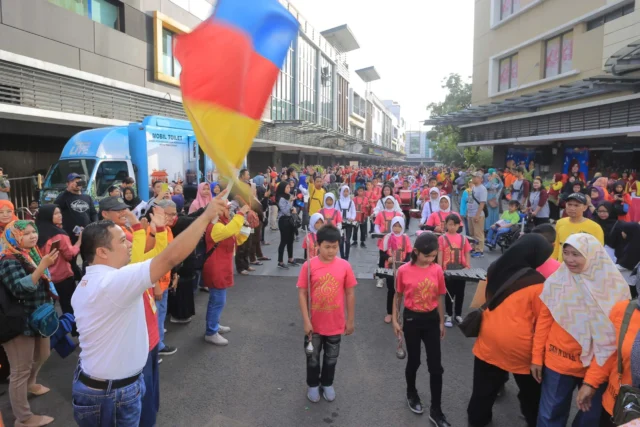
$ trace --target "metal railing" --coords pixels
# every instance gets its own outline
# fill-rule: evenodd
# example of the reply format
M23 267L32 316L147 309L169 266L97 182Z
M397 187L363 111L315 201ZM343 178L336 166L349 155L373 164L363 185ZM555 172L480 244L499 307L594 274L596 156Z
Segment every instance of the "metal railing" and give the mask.
M10 186L9 198L16 208L16 212L22 208L28 208L31 201L39 199L40 188L40 184L42 181L42 175L36 175L34 176L12 178L8 178Z
M180 102L172 101L169 94L164 99L142 94L29 67L5 61L0 61L0 103L11 104L34 108L135 122L141 121L145 116L158 115L186 119L186 115Z

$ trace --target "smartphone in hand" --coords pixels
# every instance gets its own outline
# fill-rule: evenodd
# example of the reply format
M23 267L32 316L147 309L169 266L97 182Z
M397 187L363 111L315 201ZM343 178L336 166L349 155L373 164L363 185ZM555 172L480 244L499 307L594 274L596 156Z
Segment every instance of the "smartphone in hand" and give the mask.
M51 246L50 251L51 252L55 250L58 250L59 252L60 246L60 240L55 240L57 241L52 242Z

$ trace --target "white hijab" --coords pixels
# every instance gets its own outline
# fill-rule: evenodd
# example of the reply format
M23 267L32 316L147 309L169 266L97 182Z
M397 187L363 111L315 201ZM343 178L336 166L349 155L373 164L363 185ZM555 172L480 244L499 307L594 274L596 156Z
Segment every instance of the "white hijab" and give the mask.
M332 209L336 209L336 198L334 194L332 193L326 193L324 197L324 208ZM330 207L327 206L326 202L330 197L333 201L333 205Z
M405 229L405 222L404 217L400 216L396 216L391 221L389 233L384 237L383 242L383 250L387 251L390 249L394 249L398 248L402 241ZM403 229L398 233L394 232L393 228L396 224L400 225Z
M394 217L391 221L391 229L390 231L394 236L399 237L403 235L405 230L405 222L404 217L403 217L397 216L399 217ZM399 224L402 228L402 230L398 233L394 233L393 228L395 224Z
M376 215L381 212L386 210L386 208L385 203L387 199L391 199L394 203L394 207L393 211L396 212L402 213L402 210L399 205L396 199L392 196L387 196L379 200L374 211L375 216Z
M314 213L310 218L308 228L309 228L309 232L314 234L318 231L315 227L316 223L321 219L324 223L324 218L322 214L318 213Z
M340 203L341 208L346 209L348 208L351 201L351 196L350 189L348 185L343 185L340 189L339 197ZM343 194L345 189L350 192L349 193L346 197Z
M438 211L441 212L446 213L450 213L451 211L451 201L449 197L449 196L444 195L446 196L441 196L438 201ZM440 206L440 202L442 199L446 199L448 202L448 208L445 210L441 209Z

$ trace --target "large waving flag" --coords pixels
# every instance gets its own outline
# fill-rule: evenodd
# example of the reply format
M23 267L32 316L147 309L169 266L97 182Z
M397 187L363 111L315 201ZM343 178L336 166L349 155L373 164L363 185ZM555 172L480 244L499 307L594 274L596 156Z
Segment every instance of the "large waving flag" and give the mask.
M189 33L179 37L176 44L175 55L182 67L180 79L184 108L192 124L200 147L214 161L221 177L225 177L231 182L237 182L240 168L260 128L261 117L286 56L291 43L297 35L299 23L277 0L219 0L212 16Z

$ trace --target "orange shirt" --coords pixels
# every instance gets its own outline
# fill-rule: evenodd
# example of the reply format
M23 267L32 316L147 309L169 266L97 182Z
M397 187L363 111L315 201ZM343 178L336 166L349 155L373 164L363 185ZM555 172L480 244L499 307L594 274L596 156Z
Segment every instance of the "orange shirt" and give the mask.
M517 179L517 177L513 174L509 173L505 173L504 176L504 184L505 188L510 188L512 185Z
M538 320L534 340L532 364L543 365L560 374L564 375L568 375L580 378L584 378L587 371L580 358L582 351L581 345L566 331L555 321L549 309L543 304Z
M167 290L171 283L171 272L169 272L158 281L163 292ZM151 237L151 227L147 227L147 243L146 248L149 248L144 252L149 252L155 245L155 237ZM166 227L168 243L171 243L173 239L173 235L170 227Z
M529 374L532 361L532 350L537 320L543 304L539 297L543 289L543 284L537 284L522 289L509 296L494 310L485 310L483 314L480 332L473 348L474 355L484 361L514 374Z
M598 387L608 380L608 386L602 398L602 406L609 414L613 414L613 409L620 387L617 370L617 352L613 353L602 368L596 363L592 363L588 370L585 378L585 382L595 387ZM632 384L631 365L631 352L635 338L640 330L640 311L635 310L630 320L627 332L623 340L622 351L622 360L623 364L622 381L623 384ZM620 330L623 320L625 311L630 301L620 301L612 309L609 317L615 326L616 332L616 337L619 337ZM631 304L637 304L633 300Z

